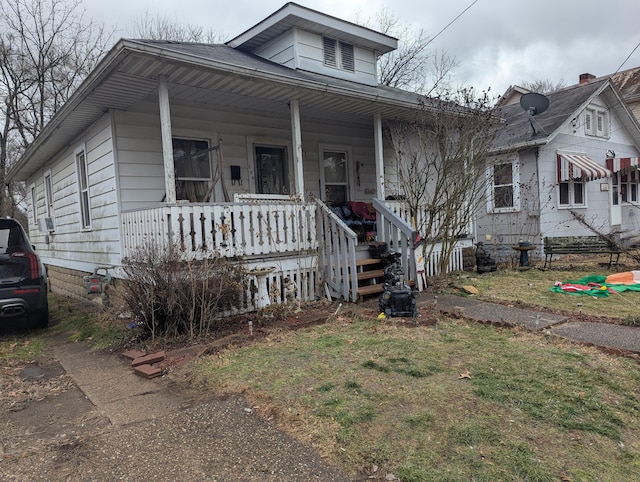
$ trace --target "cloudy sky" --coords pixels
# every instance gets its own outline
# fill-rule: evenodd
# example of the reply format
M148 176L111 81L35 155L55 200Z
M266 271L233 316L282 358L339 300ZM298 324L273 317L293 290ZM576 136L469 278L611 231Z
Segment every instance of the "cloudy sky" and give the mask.
M482 89L490 87L493 94L502 94L510 85L528 81L548 79L555 84L563 80L566 85L577 83L579 74L587 72L599 76L615 73L624 62L621 70L640 66L640 47L632 54L640 42L640 29L637 25L640 18L640 3L636 0L445 0L393 0L374 2L363 0L297 0L298 4L347 20L361 22L372 18L383 8L393 12L399 20L415 29L424 29L432 38L465 10L470 7L431 43L433 49L455 57L460 65L455 69L453 82ZM87 15L108 26L116 26L118 37L132 37L132 19L147 11L169 17L177 22L211 27L227 41L285 5L286 0L83 0Z

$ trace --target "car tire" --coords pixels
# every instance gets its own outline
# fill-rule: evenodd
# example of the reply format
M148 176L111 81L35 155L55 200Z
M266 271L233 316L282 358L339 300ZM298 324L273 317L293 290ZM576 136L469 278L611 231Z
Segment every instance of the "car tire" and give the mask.
M33 314L32 320L31 324L33 328L40 329L47 328L49 324L49 315L48 302L46 302L44 307L39 310Z

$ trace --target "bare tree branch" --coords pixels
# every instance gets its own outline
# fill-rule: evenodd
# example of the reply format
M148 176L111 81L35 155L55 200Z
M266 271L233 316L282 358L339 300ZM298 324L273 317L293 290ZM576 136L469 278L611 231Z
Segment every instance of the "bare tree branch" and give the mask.
M217 43L221 42L221 35L211 28L205 29L201 26L193 24L181 24L170 18L157 13L155 15L147 10L141 15L134 17L133 22L133 35L137 38L152 40L164 40L180 42L209 43Z
M21 189L6 184L6 172L44 127L47 122L64 103L97 63L110 44L112 35L92 21L86 19L79 0L5 0L0 5L0 95L5 99L0 109L0 215L8 214L15 209L15 199L10 196Z
M425 259L429 259L437 246L441 246L442 252L439 262L439 272L444 275L458 239L469 234L468 229L481 200L485 194L488 180L484 163L493 141L495 120L490 109L490 101L486 92L478 97L472 89L462 89L445 97L430 99L414 123L392 123L388 127L396 155L396 188L398 196L406 201L413 226L426 241L423 245Z

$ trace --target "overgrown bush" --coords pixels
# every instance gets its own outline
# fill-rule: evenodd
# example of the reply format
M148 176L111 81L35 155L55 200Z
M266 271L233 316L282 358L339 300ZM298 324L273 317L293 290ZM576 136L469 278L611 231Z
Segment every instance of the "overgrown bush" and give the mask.
M146 243L140 247L129 257L123 263L125 278L121 284L121 295L126 307L140 324L154 339L159 336L172 337L187 335L192 338L217 329L221 321L221 314L241 304L244 287L242 267L240 263L230 261L220 256L215 256L200 260L181 260L180 252L175 246L163 247L153 243Z

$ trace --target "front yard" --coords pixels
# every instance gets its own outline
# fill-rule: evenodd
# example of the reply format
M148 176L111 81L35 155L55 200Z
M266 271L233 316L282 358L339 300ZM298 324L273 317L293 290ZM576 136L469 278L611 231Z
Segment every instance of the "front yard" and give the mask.
M296 317L254 319L255 336L249 336L245 318L236 325L245 337L221 348L212 349L186 368L168 373L188 389L212 396L242 393L253 411L311 446L355 478L413 481L458 480L490 481L503 480L552 481L626 480L640 469L640 367L634 359L610 355L544 334L478 324L428 312L426 307L417 323L400 319L379 319L374 308L359 305L319 304ZM594 299L550 292L553 283L602 272L595 262L566 271L506 270L481 276L471 273L454 275L442 289L449 293L465 286L475 286L480 293L473 296L521 306L537 306L574 315L573 319L596 319L633 325L637 321L640 292ZM82 317L71 322L65 300L58 300L53 318L58 321L47 331L0 339L0 362L35 356L51 331L64 332L72 339L104 344L147 343L134 338L125 321L112 317ZM325 323L304 323L324 312ZM171 339L163 347L178 343Z

